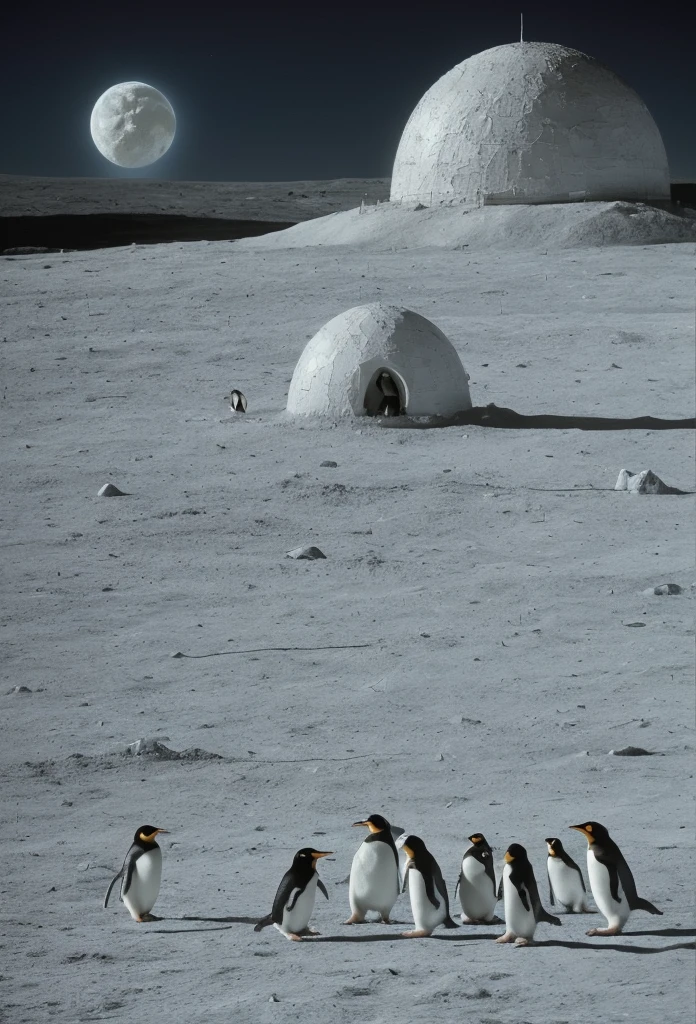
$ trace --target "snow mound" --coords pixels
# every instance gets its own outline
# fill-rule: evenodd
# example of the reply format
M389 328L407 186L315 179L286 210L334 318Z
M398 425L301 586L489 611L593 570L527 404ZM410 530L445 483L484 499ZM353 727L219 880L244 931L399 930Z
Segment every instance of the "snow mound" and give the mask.
M334 214L301 223L282 231L236 241L234 245L242 250L299 248L318 246L347 246L377 250L434 247L453 249L520 251L591 247L696 242L696 212L676 207L665 208L637 202L615 201L526 205L511 205L472 207L454 203L416 209L414 204L386 203Z

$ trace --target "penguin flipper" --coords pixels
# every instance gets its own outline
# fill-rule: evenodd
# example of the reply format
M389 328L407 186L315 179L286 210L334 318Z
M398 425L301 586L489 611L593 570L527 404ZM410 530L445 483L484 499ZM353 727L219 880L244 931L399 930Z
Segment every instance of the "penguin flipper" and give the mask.
M529 875L525 883L528 891L536 923L543 922L555 925L561 926L562 923L559 918L551 914L544 909L541 903L537 884L533 872L530 867ZM523 893L520 892L520 898Z
M317 885L318 889L322 892L326 899L329 900L329 895L327 890L324 884L321 879L317 878Z
M579 875L582 887L584 893L588 892L587 891L584 879L583 874L579 866L573 862L573 866L577 871Z
M257 923L254 928L254 932L261 932L265 927L270 926L273 922L273 918L272 914L268 914Z
M429 872L423 875L424 883L427 897L430 903L438 910L440 906L440 900L438 900L435 894L435 888L433 882L433 874ZM447 896L445 890L445 901L447 901Z
M654 915L662 916L663 912L658 909L650 902L637 896L636 901L630 904L631 910L642 910Z
M635 881L628 865L622 856L617 865L617 874L622 886L631 910L643 910L649 913L654 914L662 915L662 912L657 909L652 903L638 896Z
M550 874L547 867L547 873L549 889L549 901L551 906L555 906L555 901L553 889ZM583 890L584 888L584 881L583 883Z
M460 875L457 879L457 881L455 885L455 889L453 895L453 900L456 899L457 893L458 890L460 885L461 879L461 872Z
M407 887L408 879L408 873L413 865L413 861L409 860L406 864L404 869L403 878L403 883L401 889L401 893L405 892Z
M496 885L495 872L492 855L488 850L483 850L481 854L483 861L486 875L490 878L493 888L495 894L496 891ZM501 884L502 886L502 879Z
M444 880L440 871L438 871L435 878L435 883L438 890L443 899L446 915L443 925L447 928L456 928L459 926L451 919L449 904L449 898L445 881Z
M105 896L103 906L105 910L107 908L109 899L112 891L115 884L123 875L123 867L116 875L112 880L109 886Z
M503 900L503 876L501 875L498 886L497 895L497 900L499 901Z

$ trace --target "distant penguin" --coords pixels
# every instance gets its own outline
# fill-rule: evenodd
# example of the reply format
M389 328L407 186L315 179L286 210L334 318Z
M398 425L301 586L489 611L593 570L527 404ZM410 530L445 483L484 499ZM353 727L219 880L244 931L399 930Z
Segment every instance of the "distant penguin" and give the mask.
M399 858L390 824L382 815L373 814L366 819L354 822L353 826L366 826L370 833L355 853L352 863L349 887L349 900L352 914L345 924L364 923L367 911L377 911L385 924L390 922L389 916L399 894L400 881Z
M512 843L505 854L505 864L503 872L503 884L506 932L495 941L501 943L515 942L516 947L532 944L537 923L544 922L560 926L562 921L550 914L542 907L532 866L528 859L527 851L520 844Z
M498 900L498 888L496 883L492 849L482 833L475 833L468 837L471 845L463 854L460 873L455 889L455 897L458 889L462 912L461 919L463 923L472 924L499 922L495 914L495 907Z
M104 908L106 908L113 888L118 879L122 879L120 893L120 898L125 904L134 920L140 923L159 919L150 914L160 891L162 861L161 850L156 841L157 834L165 834L169 831L149 825L144 825L136 831L133 842L127 853L121 870L111 881L104 900Z
M227 398L230 404L231 411L241 413L245 413L247 410L247 399L241 391L237 390L232 390L230 394Z
M549 885L549 896L551 905L555 906L556 901L565 908L567 913L590 913L587 903L586 889L581 869L572 859L564 849L559 838L548 838L545 840L548 849L547 870Z
M328 893L316 870L318 859L330 855L331 851L318 851L311 848L302 848L295 855L291 866L282 878L277 890L271 913L257 923L254 930L258 932L272 923L288 940L301 941L304 936L320 934L308 926L314 906L317 887L329 899Z
M423 840L414 835L407 835L403 842L403 848L409 858L405 867L403 889L408 885L415 929L402 933L404 937L417 938L430 936L435 928L441 925L451 929L459 927L450 917L448 893L439 865L433 856L427 849Z
M620 934L632 910L643 910L654 915L662 915L661 911L648 901L638 896L634 878L617 844L610 838L608 830L598 822L591 821L570 827L584 834L588 841L587 860L590 885L596 905L607 920L608 928L591 928L587 935L615 935Z
M382 401L377 410L377 415L390 416L398 416L402 414L401 404L398 389L391 375L385 371L380 374L375 382L378 389L384 396Z

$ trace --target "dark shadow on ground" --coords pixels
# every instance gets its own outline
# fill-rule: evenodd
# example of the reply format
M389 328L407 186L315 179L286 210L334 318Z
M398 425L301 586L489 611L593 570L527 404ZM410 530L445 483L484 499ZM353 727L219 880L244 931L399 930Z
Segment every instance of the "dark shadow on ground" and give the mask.
M217 932L225 930L233 930L231 925L219 926L203 928L163 928L151 929L151 931L157 934L184 934L204 932Z
M665 937L686 936L696 936L696 928L666 928L665 929L626 931L622 932L622 936L661 936Z
M536 415L525 415L508 408L490 404L482 407L475 407L450 417L433 416L414 419L407 417L388 417L380 420L381 426L394 429L424 429L469 426L478 426L505 429L572 429L606 431L639 430L696 429L696 418L674 419L662 419L650 416L630 418L584 416ZM685 493L674 489L671 493Z
M349 943L370 942L413 941L418 940L409 940L398 931L388 933L369 934L359 935L324 935L313 938L311 942L345 942ZM434 935L430 938L452 941L491 940L498 937L500 933L492 934L480 934Z
M209 916L195 916L185 915L180 918L175 919L173 918L168 920L193 921L216 923L235 923L255 925L262 919L258 917L240 916L208 917Z
M615 951L639 954L652 954L683 949L696 949L696 942L677 943L666 946L649 947L610 942L601 942L593 943L578 941L546 940L533 943L538 947L560 947L572 949L587 949L595 951Z

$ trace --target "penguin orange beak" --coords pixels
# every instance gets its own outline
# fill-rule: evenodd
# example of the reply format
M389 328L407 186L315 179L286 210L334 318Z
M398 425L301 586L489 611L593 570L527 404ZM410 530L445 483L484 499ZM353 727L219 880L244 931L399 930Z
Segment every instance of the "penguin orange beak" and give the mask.
M364 826L368 826L369 823L365 820L361 820L353 822L351 827Z
M170 834L168 830L164 829L160 829L158 828L155 833L155 835L162 834Z
M571 829L576 830L580 832L585 835L587 835L586 829L583 826L579 825L573 825L568 827Z
M317 859L332 855L334 851L327 851L323 852L317 851L313 851L312 858L316 860Z

